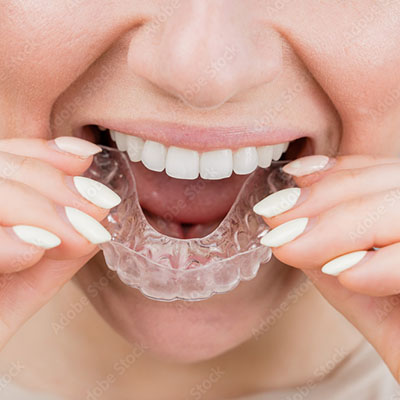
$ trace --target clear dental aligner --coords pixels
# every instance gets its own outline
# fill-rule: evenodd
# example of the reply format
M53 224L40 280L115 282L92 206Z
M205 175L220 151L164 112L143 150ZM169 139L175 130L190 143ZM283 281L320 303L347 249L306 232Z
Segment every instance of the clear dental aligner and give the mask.
M157 231L149 224L139 204L135 181L126 154L116 149L103 146L103 152L95 156L94 160L86 175L105 184L118 193L123 200L119 206L111 210L106 225L112 236L112 241L101 245L108 267L117 273L120 279L127 285L138 289L149 298L162 301L183 300L190 301L206 299L217 293L225 293L235 288L241 280L254 279L261 264L269 261L272 255L271 249L261 245L260 238L269 230L263 220L252 211L253 205L271 193L294 185L290 177L281 171L281 166L286 162L274 162L268 169L257 168L246 180L230 210L218 227L205 237L190 239L172 238Z

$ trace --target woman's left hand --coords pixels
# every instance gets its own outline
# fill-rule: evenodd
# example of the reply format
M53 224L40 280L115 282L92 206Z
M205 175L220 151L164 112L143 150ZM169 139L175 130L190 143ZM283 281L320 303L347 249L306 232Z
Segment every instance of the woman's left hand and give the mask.
M272 247L274 255L283 263L302 269L310 278L326 299L354 325L377 350L400 383L400 160L396 158L384 158L355 155L329 159L319 156L306 157L287 165L285 171L297 176L295 180L300 189L287 189L271 196L255 207L255 211L261 214L272 229L261 241ZM319 171L306 175L304 173L323 167Z

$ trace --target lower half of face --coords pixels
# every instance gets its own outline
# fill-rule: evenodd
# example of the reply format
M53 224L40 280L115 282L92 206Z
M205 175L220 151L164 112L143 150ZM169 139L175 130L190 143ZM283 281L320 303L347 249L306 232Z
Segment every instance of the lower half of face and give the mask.
M160 218L168 219L168 234L177 237L204 235L227 213L247 175L259 164L265 169L273 156L278 160L287 146L286 159L308 154L369 153L393 155L395 148L390 142L397 137L400 112L399 77L400 47L396 20L391 17L400 13L400 5L387 5L376 11L376 2L367 0L357 6L306 0L278 9L257 0L243 2L221 1L172 1L167 8L159 1L120 1L117 8L113 2L98 0L75 6L62 0L14 2L5 0L0 5L0 15L8 15L0 27L0 36L9 38L0 42L0 129L2 137L34 137L49 138L76 135L127 152L137 179L141 206L155 226ZM256 278L242 283L234 291L199 302L160 302L147 299L137 290L124 285L99 256L80 271L76 279L102 316L128 340L145 344L156 353L184 361L194 361L213 357L250 338L254 328L262 322L302 278L302 274L274 261L262 266ZM190 180L197 178L203 190L184 206L176 208ZM376 12L373 22L364 25L361 16Z

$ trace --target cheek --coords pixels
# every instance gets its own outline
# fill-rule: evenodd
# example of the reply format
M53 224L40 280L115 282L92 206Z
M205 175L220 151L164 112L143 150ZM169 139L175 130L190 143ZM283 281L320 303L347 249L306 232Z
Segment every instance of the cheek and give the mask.
M318 6L321 18L313 19L306 25L302 23L294 24L296 7L287 7L287 13L281 17L288 19L281 22L291 27L289 38L296 51L323 90L329 97L339 114L343 127L343 135L340 152L345 153L372 153L386 155L398 155L400 151L400 139L398 133L398 127L400 123L400 75L398 71L400 63L400 18L400 2L378 2L371 0L360 2L352 2L345 8L341 2L331 2ZM307 21L307 5L313 5L311 1L298 6L297 12ZM334 23L328 23L330 29L326 29L327 20Z
M96 60L119 33L115 29L116 12L121 13L121 8L109 5L98 7L103 1L84 2L77 7L70 7L75 3L62 0L47 1L43 0L25 0L13 2L9 1L0 2L1 23L0 28L0 37L8 39L0 41L0 103L4 112L0 116L0 128L4 127L3 132L9 132L11 127L13 131L12 136L48 136L48 128L44 132L44 127L48 122L52 106L57 97L83 73L90 64ZM31 127L28 131L25 126Z

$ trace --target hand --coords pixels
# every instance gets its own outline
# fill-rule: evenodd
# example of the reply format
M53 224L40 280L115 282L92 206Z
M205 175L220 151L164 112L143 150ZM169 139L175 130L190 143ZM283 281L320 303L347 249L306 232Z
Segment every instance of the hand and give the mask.
M98 221L102 220L108 213L108 208L114 206L120 201L119 197L103 185L85 178L72 178L83 173L90 165L94 154L102 150L98 146L77 138L61 138L49 142L39 139L14 139L0 140L0 334L0 349L26 320L48 301L98 250L97 243L109 240L109 234Z
M262 239L263 243L273 247L273 253L281 262L303 270L310 278L325 298L355 326L376 349L388 366L396 379L400 381L400 160L393 158L384 158L365 156L345 156L332 159L322 156L313 156L297 160L285 166L284 170L293 175L299 188L280 191L266 198L255 207L255 211L264 217L267 224L274 229Z

